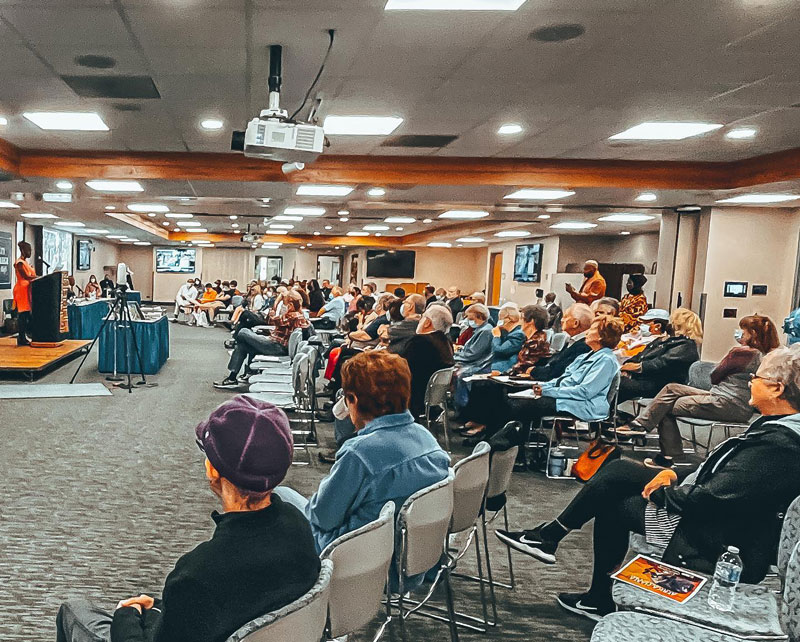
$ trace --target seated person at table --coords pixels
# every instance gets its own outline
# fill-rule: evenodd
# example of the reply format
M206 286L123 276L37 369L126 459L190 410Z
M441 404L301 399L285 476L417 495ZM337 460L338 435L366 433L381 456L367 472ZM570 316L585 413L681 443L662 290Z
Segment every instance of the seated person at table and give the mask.
M190 278L180 288L176 295L173 320L177 320L178 316L182 309L190 309L199 304L197 299L198 293L194 285L194 280Z
M89 279L84 290L84 295L87 299L90 298L100 298L102 295L102 289L98 283L95 275L90 275Z
M758 370L762 357L780 345L776 327L769 317L756 315L742 318L735 336L738 346L731 349L711 374L712 389L708 391L677 383L667 384L644 410L627 426L618 427L617 432L618 436L641 436L652 430L658 430L660 454L644 461L646 465L656 467L671 467L676 459L683 457L683 442L677 422L678 416L740 423L749 421L753 413L748 403L750 376Z
M416 329L422 314L425 309L425 300L423 296L418 294L411 294L406 297L401 306L400 310L403 320L384 327L388 327L387 333L388 347L388 351L398 354L404 351L406 346L410 339L416 335Z
M419 320L415 336L411 338L400 355L407 361L411 372L411 393L409 409L416 419L425 414L425 394L428 382L436 371L451 367L454 363L452 346L446 334L452 324L452 316L448 306L435 302L427 308Z
M330 330L335 329L346 314L347 310L347 305L343 296L343 292L340 287L336 286L331 289L331 295L332 299L326 303L319 311L317 317L311 320L316 329L323 329Z
M685 308L678 308L671 315L668 323L664 324L663 320L654 320L650 322L650 334L657 334L662 332L661 324L666 326L663 336L647 345L642 352L625 362L621 367L622 374L618 401L621 402L636 398L652 398L666 385L670 383L686 384L688 377L689 367L699 359L698 342L702 340L702 331L700 319L696 314Z
M514 366L517 362L518 355L526 339L520 322L521 316L520 311L516 303L506 303L499 309L497 326L492 331L492 361L490 366L492 371L505 372Z
M213 383L214 387L223 389L236 388L240 386L251 373L247 371L239 381L237 376L246 360L251 361L256 355L283 356L288 355L288 344L291 333L296 329L309 327L309 322L305 317L302 311L301 297L295 292L289 294L287 313L272 320L275 327L269 335L261 335L248 328L244 328L240 330L235 340L235 347L228 364L228 374L222 381Z
M62 605L57 616L57 642L224 642L230 635L255 618L287 605L305 594L319 578L320 562L309 524L296 507L282 501L272 490L283 480L292 462L293 442L290 424L283 411L268 403L240 396L224 403L196 428L197 443L205 455L205 474L211 489L221 501L223 512L211 514L217 525L213 537L180 558L165 582L162 599L141 595L119 602L113 615L84 599L70 600Z
M619 315L625 325L625 332L633 332L639 327L639 317L648 310L648 304L647 299L643 292L643 287L647 280L644 274L632 274L628 279L626 283L626 288L628 292L621 300L619 306Z
M478 303L467 308L465 316L472 332L470 339L454 356L457 368L455 378L455 390L454 401L457 409L463 409L467 405L470 386L464 379L472 375L488 371L492 360L492 326L488 324L489 310L485 305Z
M790 503L800 494L800 347L780 348L767 354L751 382L750 403L762 414L742 436L729 439L713 450L706 461L680 484L673 470L656 471L631 460L623 459L606 464L588 481L557 519L520 532L496 531L498 538L515 549L548 564L554 564L560 542L573 530L578 530L594 518L593 569L589 591L579 594L560 594L556 600L568 610L596 620L614 611L611 576L626 558L630 531L645 535L649 544L664 547L663 562L708 574L713 573L718 556L730 545L738 547L743 561L742 582L759 583L775 561L783 517Z
M110 277L109 273L104 273L104 279L100 281L100 285L102 292L103 298L110 298L115 288L115 283Z
M333 540L376 519L386 501L394 501L397 511L410 495L447 477L450 458L427 429L416 423L408 409L411 387L411 373L407 362L401 357L385 351L368 351L351 358L342 369L342 386L349 415L357 434L344 442L328 475L322 480L316 493L308 500L289 488L281 487L275 491L278 496L303 510L311 525L318 551L322 551Z

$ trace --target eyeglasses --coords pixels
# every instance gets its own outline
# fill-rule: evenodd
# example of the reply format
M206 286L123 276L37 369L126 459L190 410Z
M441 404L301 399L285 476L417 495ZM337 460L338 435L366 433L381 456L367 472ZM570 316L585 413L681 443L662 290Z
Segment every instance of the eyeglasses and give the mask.
M755 373L751 373L749 376L749 381L752 383L754 380L759 379L772 382L775 383L781 383L781 382L773 378L767 377L762 376Z

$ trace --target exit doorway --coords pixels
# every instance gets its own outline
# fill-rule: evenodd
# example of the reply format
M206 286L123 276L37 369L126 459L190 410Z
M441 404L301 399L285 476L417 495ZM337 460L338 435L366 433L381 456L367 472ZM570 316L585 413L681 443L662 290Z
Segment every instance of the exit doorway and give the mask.
M489 285L487 298L489 305L495 306L499 304L502 276L502 268L503 252L499 252L490 254L489 269Z

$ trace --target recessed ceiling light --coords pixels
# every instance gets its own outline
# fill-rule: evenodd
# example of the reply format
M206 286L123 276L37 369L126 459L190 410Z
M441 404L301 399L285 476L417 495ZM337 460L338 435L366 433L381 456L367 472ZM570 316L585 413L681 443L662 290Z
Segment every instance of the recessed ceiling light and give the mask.
M66 190L70 190L73 188L73 184L69 181L63 180L59 181L57 181L55 185L57 189Z
M576 230L589 229L597 227L597 224L585 222L573 222L565 221L567 222L562 222L549 226L553 229L569 229Z
M2 116L0 116L0 126L6 126L8 123L8 121L6 117Z
M701 207L697 205L684 205L676 208L676 211L681 212L694 212L701 211Z
M488 217L489 213L488 211L474 210L449 210L439 215L439 219L476 219Z
M598 219L599 221L606 222L641 222L654 219L654 216L637 213L618 213L605 216Z
M726 138L735 140L744 139L750 139L755 137L758 131L754 128L748 127L739 127L741 128L736 128L729 131L725 134Z
M194 233L204 233L208 231L206 228L192 228L184 230L187 232Z
M190 221L179 221L175 224L181 227L201 227L202 224L200 222Z
M134 245L139 246L147 246L151 245L151 243L146 241L138 241L134 242Z
M107 211L112 211L116 209L116 207L112 205L108 205L103 208Z
M72 202L72 194L68 193L42 193L42 200L46 202L50 202L67 203Z
M162 224L163 226L167 226L167 228L170 224L170 222L166 221L165 220Z
M20 206L12 202L8 201L0 201L0 209L18 209L21 207Z
M387 191L383 188L378 187L368 190L367 195L371 197L380 197L385 196L386 192Z
M277 249L281 247L282 243L278 243L276 242L274 243L266 243L262 244L261 248L272 249Z
M489 11L514 11L524 4L526 0L388 0L384 10L391 11Z
M629 235L632 233L629 231L624 231L620 232L620 235Z
M106 239L107 238L109 239L120 240L127 237L124 236L124 235L107 235Z
M348 222L349 220L349 218L347 217L340 217L339 220L341 222Z
M509 123L501 126L496 132L500 135L512 135L520 133L523 131L522 125Z
M455 240L459 243L481 243L486 240L481 237L462 237Z
M389 226L380 224L370 224L364 226L363 229L367 231L387 231L391 228Z
M574 195L575 191L556 189L521 189L504 197L505 199L528 200L553 200L563 198Z
M76 221L59 221L53 224L62 227L74 227L78 228L85 227L84 223Z
M360 116L342 116L330 115L325 118L323 126L325 134L332 135L384 136L393 133L405 119L398 117Z
M352 231L347 233L347 236L369 236L369 232L363 231Z
M349 210L339 210L338 213L339 216L347 216L350 214Z
M531 234L529 231L519 230L505 230L495 234L494 237L507 238L520 238L528 236Z
M10 194L10 196L13 201L17 201L19 202L24 201L25 197L25 194L21 192L14 192Z
M56 219L59 217L50 213L23 213L21 216L28 219Z
M551 218L552 217L548 214L542 214L537 216L538 219L546 220Z
M425 224L429 224L433 222L433 219L427 218L425 220L424 218L422 222Z
M236 215L230 215L229 218L231 220L237 220L238 218L238 216Z
M653 202L657 200L657 194L652 192L645 192L638 195L635 200L641 202Z
M234 229L239 227L239 224L237 223L232 223L231 225L232 229L233 227Z
M388 217L384 220L385 223L394 224L411 224L416 222L416 219L412 217L396 216Z
M717 124L694 122L644 122L612 136L608 140L680 140L701 135L720 128L724 125Z
M222 129L224 125L224 121L219 119L206 119L201 121L200 125L202 129L213 131Z
M562 212L564 208L560 206L548 206L550 207L545 207L545 211L551 213L560 213Z
M718 203L731 203L754 204L760 204L777 203L800 199L800 195L781 193L763 193L759 194L747 194L733 197L716 201Z
M86 234L107 234L109 230L101 229L97 229L93 228L91 229L85 229L81 230L81 233Z
M172 231L177 232L182 231L181 228L176 227L172 229L174 230Z
M167 213L165 218L176 219L189 219L193 218L193 214L189 213Z
M147 214L148 217L153 218L157 216L157 214L152 212Z
M145 191L143 187L138 181L130 180L91 180L86 182L86 185L90 188L96 191L107 192L140 192Z
M273 221L295 222L299 222L303 221L303 216L295 216L279 215L272 218Z
M291 224L277 223L273 224L272 223L269 227L270 230L282 230L280 229L287 230L294 229L295 226Z
M322 232L316 231L312 234L315 236L318 236L322 234L320 233Z
M452 247L452 244L447 242L432 242L427 244L428 247L439 248L448 248Z
M283 230L271 228L268 230L268 234L276 235L281 234L288 234L288 230Z
M463 247L463 244L458 243L456 247Z
M331 225L327 225L323 228L326 230L331 230L333 229Z
M404 229L404 227L400 226L396 227L395 226L395 231L403 231Z
M133 212L142 213L157 212L164 213L169 211L168 206L162 204L150 203L135 203L127 205L127 209Z
M347 196L353 191L354 187L335 185L313 185L305 184L299 186L296 193L299 196Z
M23 116L38 127L44 130L77 131L109 131L109 128L100 116L94 112L24 112Z
M284 209L283 214L288 215L313 216L323 216L326 212L325 208L321 207L295 206L289 206Z

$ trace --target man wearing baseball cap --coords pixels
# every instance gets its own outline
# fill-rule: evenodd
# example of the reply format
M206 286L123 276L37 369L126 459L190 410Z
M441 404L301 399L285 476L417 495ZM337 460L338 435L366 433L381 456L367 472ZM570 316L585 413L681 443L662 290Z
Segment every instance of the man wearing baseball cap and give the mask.
M57 617L57 642L223 642L234 632L249 621L288 604L305 594L318 580L320 563L309 523L299 510L271 492L283 480L292 462L293 440L287 416L274 405L244 396L237 396L218 407L196 430L197 444L205 454L205 471L210 487L222 503L223 512L211 514L217 525L213 537L180 558L166 580L162 600L143 595L120 601L112 617L86 600L72 600L62 604Z

